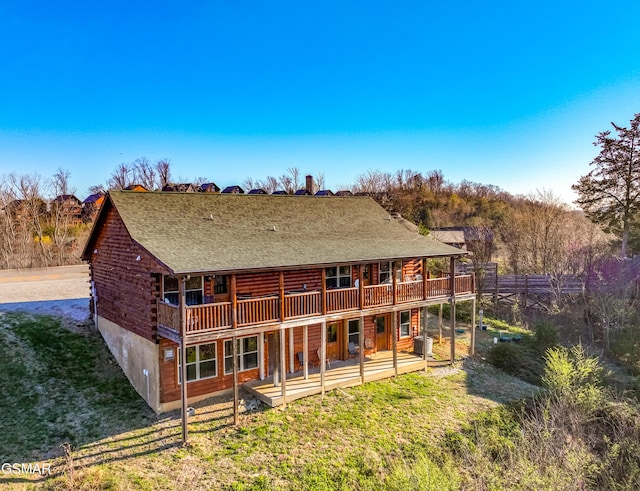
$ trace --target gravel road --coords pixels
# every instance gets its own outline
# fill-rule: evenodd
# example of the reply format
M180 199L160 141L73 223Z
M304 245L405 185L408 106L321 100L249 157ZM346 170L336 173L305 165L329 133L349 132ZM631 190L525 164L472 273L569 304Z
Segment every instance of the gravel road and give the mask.
M63 316L78 321L85 321L89 316L89 296L90 292L88 266L84 265L18 270L0 270L0 311L20 311Z

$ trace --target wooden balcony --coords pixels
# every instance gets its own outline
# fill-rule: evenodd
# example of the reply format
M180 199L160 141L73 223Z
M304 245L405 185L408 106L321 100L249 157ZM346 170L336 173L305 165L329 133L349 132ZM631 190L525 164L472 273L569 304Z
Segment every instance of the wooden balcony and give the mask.
M326 290L324 303L322 297L323 291L286 292L282 296L277 294L258 298L245 298L236 300L236 327L274 323L284 320L316 317L326 314L361 310L394 305L394 296L396 305L406 304L430 299L447 298L451 295L450 278L433 278L425 281L421 280L395 283L395 294L393 284L370 285L364 286L362 292L357 288L345 288ZM186 335L197 334L234 327L233 302L186 306ZM158 302L157 319L158 324L180 332L180 315L178 306ZM455 277L455 295L465 295L474 293L473 275L461 275Z

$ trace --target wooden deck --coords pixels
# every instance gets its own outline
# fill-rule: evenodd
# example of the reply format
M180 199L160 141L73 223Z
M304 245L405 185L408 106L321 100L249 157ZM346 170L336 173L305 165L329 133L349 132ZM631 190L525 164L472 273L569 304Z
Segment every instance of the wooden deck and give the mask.
M351 359L344 361L331 361L331 367L325 370L325 391L359 385L361 381L359 359ZM321 382L321 376L319 368L309 369L309 378L305 380L302 371L287 374L286 385L286 402L322 393ZM364 378L365 382L393 377L395 373L393 366L393 351L381 351L370 357L365 357L364 368ZM264 380L251 381L243 384L243 388L271 407L282 405L282 386L274 386L272 378L270 377ZM398 374L424 370L426 361L420 356L406 352L398 352Z

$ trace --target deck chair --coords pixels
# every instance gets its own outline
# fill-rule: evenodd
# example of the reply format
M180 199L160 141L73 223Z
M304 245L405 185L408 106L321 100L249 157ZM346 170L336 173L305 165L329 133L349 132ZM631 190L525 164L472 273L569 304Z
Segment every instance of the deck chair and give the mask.
M318 366L320 366L321 362L321 348L318 348L317 352L318 360ZM329 368L331 368L330 361L327 357L326 362L326 366Z
M355 346L357 345L353 342L349 342L348 345L348 351L350 356L358 356L359 354L359 346Z

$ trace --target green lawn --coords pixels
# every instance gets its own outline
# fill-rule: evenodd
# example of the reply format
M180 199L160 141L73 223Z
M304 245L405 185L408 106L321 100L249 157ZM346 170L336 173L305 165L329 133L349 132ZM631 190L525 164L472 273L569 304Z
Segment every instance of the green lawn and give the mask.
M240 427L233 427L232 408L228 397L218 397L196 405L196 415L190 422L191 447L180 446L180 420L177 412L156 417L131 388L95 331L85 327L70 330L56 319L18 314L0 314L0 355L3 361L0 378L5 395L0 401L0 423L4 433L0 443L0 459L4 462L52 462L55 475L42 481L0 476L15 487L40 486L52 489L68 486L78 489L304 489L393 489L399 475L429 454L437 460L444 436L463 427L474 415L512 399L530 396L535 388L479 362L466 362L454 371L449 368L416 373L293 402L285 410L264 408L242 415ZM439 465L423 461L428 476L436 481ZM72 463L62 457L61 444L70 442Z

